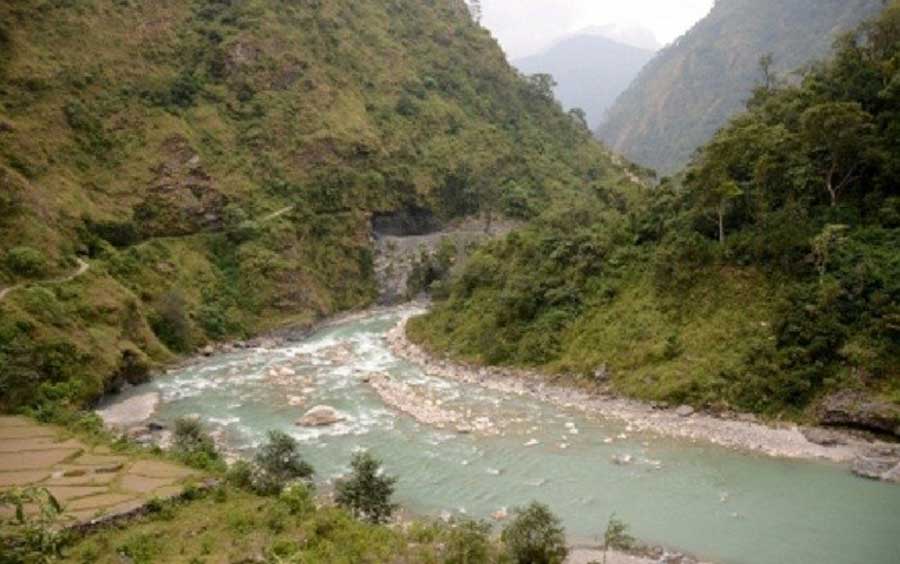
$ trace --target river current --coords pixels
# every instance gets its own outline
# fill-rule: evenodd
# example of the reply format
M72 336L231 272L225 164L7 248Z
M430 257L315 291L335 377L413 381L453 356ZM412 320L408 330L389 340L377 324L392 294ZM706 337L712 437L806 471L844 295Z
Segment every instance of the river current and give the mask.
M374 311L326 326L301 341L271 348L249 349L198 359L116 399L157 391L162 398L154 418L165 423L186 415L199 416L232 451L250 454L271 428L285 431L300 441L304 457L316 467L318 481L326 484L347 471L352 452L366 448L383 460L388 473L400 476L396 500L415 515L436 517L462 514L482 519L533 500L545 501L563 520L572 542L596 542L612 512L628 523L637 538L689 552L712 561L740 564L897 564L900 560L900 487L853 477L845 468L818 462L780 460L698 443L633 432L623 423L564 409L529 398L510 397L475 386L433 378L389 352L385 335L401 318L416 311L411 305ZM365 379L372 373L385 373L414 387L437 406L466 414L466 420L488 422L489 432L463 434L422 424L386 406ZM335 426L311 429L294 425L307 408L322 404L336 408L348 418Z

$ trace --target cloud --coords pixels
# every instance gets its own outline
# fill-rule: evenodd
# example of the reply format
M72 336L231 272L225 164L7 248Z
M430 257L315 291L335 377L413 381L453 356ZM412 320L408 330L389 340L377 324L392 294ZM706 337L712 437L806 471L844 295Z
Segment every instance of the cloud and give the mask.
M562 36L586 27L609 24L644 27L652 31L660 42L669 43L678 37L709 12L715 0L482 0L484 15L483 24L491 30L512 59L540 51Z

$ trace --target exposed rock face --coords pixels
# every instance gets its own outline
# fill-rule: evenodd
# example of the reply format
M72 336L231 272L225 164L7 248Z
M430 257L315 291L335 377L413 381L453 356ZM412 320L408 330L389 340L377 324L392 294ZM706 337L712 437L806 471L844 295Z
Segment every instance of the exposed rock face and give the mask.
M135 208L135 218L144 236L176 236L221 229L223 225L223 211L228 202L227 198L217 189L212 178L206 173L199 156L182 136L173 136L164 141L162 149L167 156L166 160L153 169L156 178L143 202Z
M847 438L839 432L831 430L815 427L801 429L802 433L810 442L827 447L838 446L847 444Z
M900 445L881 445L871 447L868 451L856 458L853 463L852 472L862 477L896 483L900 483Z
M333 408L329 406L320 405L312 408L308 411L297 421L296 425L307 427L316 427L329 426L345 420L345 416Z
M900 436L900 407L889 403L871 399L860 393L845 391L833 395L826 398L819 410L819 418L821 425L844 426Z
M434 257L442 245L449 243L455 247L453 270L462 267L471 248L492 238L501 236L512 230L517 224L507 221L494 221L489 225L481 219L471 218L450 226L441 231L429 232L435 226L429 216L390 216L375 216L372 221L375 240L376 255L374 269L379 288L379 303L385 305L400 303L412 298L408 282L414 270L424 257Z

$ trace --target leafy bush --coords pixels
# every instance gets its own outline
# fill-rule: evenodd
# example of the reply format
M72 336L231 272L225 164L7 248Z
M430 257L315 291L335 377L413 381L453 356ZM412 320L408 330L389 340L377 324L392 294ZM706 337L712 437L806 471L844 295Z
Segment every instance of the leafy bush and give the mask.
M61 512L61 506L54 496L46 489L29 487L24 489L14 489L0 492L0 509L12 509L12 517L8 519L0 517L0 550L4 553L0 557L0 562L8 563L29 562L49 562L61 556L60 552L67 536L60 528L57 522ZM36 511L26 510L26 506L35 507Z
M19 276L30 278L39 278L46 275L48 270L48 262L46 256L40 251L31 247L23 246L10 249L6 254L5 263L8 270L12 273Z
M444 559L444 564L478 564L492 562L495 551L490 539L491 525L485 522L466 519L462 521L451 523L450 529L446 536Z
M187 465L195 468L207 470L220 470L224 468L224 464L213 440L205 430L199 420L192 418L180 418L175 421L175 427L173 441L174 452Z
M291 515L302 516L315 509L315 504L313 496L313 489L311 484L300 482L294 482L283 489L278 499L281 504L285 506Z
M263 495L276 495L281 493L286 487L294 482L308 480L313 476L314 472L313 468L301 458L296 440L281 431L269 431L267 443L259 449L254 459L254 467L251 480L253 489Z
M604 562L606 561L607 553L609 549L624 551L633 549L635 545L635 540L628 532L629 529L626 523L616 518L614 513L610 518L603 536Z
M141 238L139 230L136 224L132 221L94 221L86 218L85 226L90 233L118 248L122 248L131 246L140 242Z
M392 476L382 475L380 461L367 452L361 452L354 455L351 463L352 471L350 477L337 481L335 500L341 506L349 510L355 517L365 519L375 524L384 523L390 518L398 506L390 501L398 478Z
M150 316L150 325L154 332L164 344L172 350L178 352L189 352L193 347L192 326L187 311L187 304L182 294L176 289L163 294L157 301L154 312Z
M550 510L546 505L537 502L533 502L525 508L517 509L515 518L502 530L501 539L511 560L519 564L563 564L568 554L565 536L560 520Z

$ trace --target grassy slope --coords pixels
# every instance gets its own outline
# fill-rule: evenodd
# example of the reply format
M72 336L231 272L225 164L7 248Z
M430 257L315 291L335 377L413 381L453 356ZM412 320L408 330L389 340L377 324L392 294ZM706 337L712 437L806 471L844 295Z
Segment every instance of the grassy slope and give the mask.
M124 553L136 564L148 564L158 562L188 562L221 563L290 556L292 561L315 562L436 562L436 548L429 544L417 544L415 538L398 531L353 520L342 509L326 508L293 515L280 502L230 488L223 489L200 500L165 508L162 512L123 528L109 529L88 537L65 551L63 562L82 563L119 563Z
M36 383L58 383L47 395L88 399L101 392L112 374L125 371L126 350L143 365L161 362L213 339L249 334L286 321L303 321L372 302L374 295L368 220L373 212L424 206L443 217L472 212L470 187L476 183L498 186L503 209L526 217L558 195L577 192L588 176L620 174L603 151L555 105L538 95L510 69L494 40L471 22L461 1L292 3L258 0L238 3L33 0L0 5L0 186L0 249L24 247L41 250L48 262L38 280L70 272L76 252L88 256L90 273L69 284L13 291L0 305L0 397L9 407L30 399ZM0 287L29 280L0 256ZM290 205L291 212L263 224L258 219Z
M713 268L697 274L698 283L682 292L659 292L655 285L649 257L632 257L631 265L605 279L596 279L584 285L583 306L574 311L550 306L529 323L518 320L511 326L504 316L511 287L502 283L480 288L464 299L458 291L428 315L411 321L409 328L410 337L435 351L471 361L531 366L551 372L589 377L605 367L615 390L645 400L706 403L719 402L754 348L769 346L774 339L770 324L777 291L763 275L751 269ZM497 351L496 343L508 344L508 348Z

